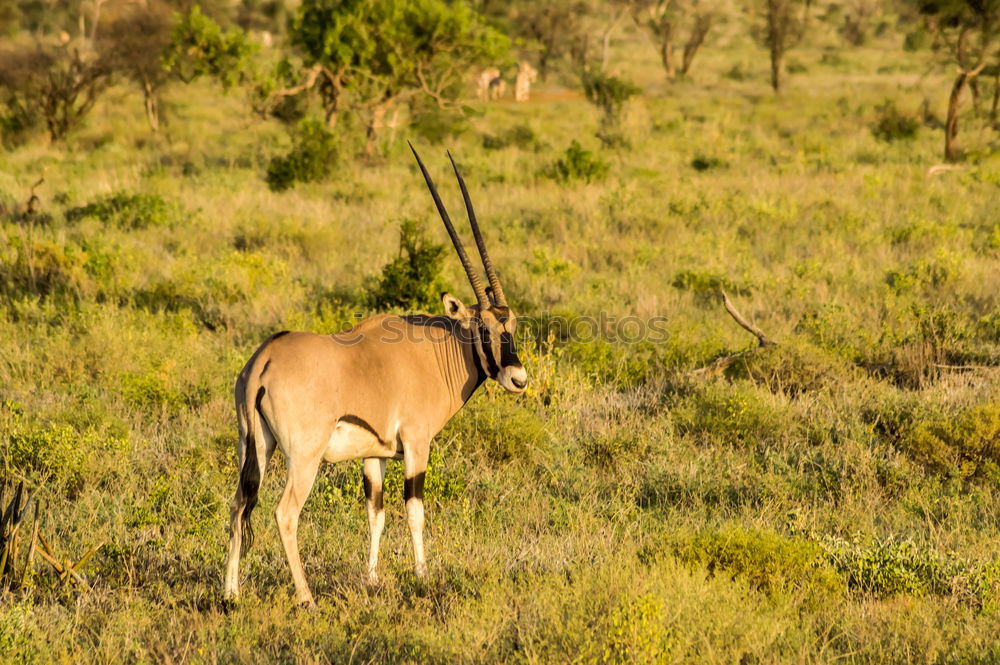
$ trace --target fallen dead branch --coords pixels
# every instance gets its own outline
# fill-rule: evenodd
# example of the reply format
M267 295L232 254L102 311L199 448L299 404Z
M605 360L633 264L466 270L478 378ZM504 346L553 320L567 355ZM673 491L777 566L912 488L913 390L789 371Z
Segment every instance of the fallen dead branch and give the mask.
M22 557L20 551L22 530L26 532L29 522L25 519L33 502L21 481L16 487L10 486L11 494L7 499L8 483L0 478L0 592L15 591L27 587L32 576L34 557L36 553L54 569L58 580L63 583L71 579L85 591L89 591L91 587L81 573L83 568L97 552L104 543L94 546L75 562L61 559L39 529L39 503L34 501L33 517L30 521L30 535L27 545L27 553Z
M758 346L754 348L745 350L728 356L720 357L708 365L690 372L692 376L700 378L714 376L722 372L739 359L757 353L761 348L778 345L756 326L747 320L735 307L725 292L721 291L722 302L726 310L737 324L755 336L758 341Z

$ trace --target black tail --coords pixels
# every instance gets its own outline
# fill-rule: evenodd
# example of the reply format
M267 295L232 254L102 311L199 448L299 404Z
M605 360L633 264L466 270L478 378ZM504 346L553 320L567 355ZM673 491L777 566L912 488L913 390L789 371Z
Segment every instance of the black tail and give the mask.
M251 513L258 503L258 493L261 480L260 468L257 457L256 437L253 425L254 419L260 412L260 404L266 390L262 385L258 390L255 400L254 412L247 414L247 428L243 466L240 473L240 487L245 503L242 520L241 557L253 545L254 535L250 520Z

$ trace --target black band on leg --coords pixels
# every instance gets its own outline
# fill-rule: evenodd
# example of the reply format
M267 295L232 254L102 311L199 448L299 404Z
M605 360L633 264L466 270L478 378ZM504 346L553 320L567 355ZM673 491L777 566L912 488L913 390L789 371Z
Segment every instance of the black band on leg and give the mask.
M425 478L425 472L419 472L411 478L406 478L404 481L404 501L407 501L412 498L423 499L424 482Z
M373 504L376 511L383 511L383 491L381 488L375 490L367 474L363 472L362 477L365 495L366 499Z

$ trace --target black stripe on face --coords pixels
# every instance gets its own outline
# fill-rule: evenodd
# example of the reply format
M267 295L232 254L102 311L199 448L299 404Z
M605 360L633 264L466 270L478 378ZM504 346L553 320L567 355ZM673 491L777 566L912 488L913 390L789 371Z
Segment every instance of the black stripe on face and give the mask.
M490 335L489 331L483 326L480 332L480 348L487 361L489 377L494 379L498 376L500 368L493 354Z
M516 353L513 336L509 333L501 333L500 341L501 349L501 355L500 360L501 366L506 367L515 366L520 367L521 363Z
M412 477L404 479L404 501L408 501L412 498L423 500L424 481L425 479L425 472L419 472Z

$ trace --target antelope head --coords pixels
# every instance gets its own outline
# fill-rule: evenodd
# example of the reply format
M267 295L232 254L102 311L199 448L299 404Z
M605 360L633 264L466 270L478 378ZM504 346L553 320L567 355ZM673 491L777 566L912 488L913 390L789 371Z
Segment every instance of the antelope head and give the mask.
M487 250L464 179L449 152L449 156L461 190L472 230L489 284L488 288L484 287L478 271L466 252L464 246L453 225L427 169L411 144L411 148L441 217L464 268L477 300L476 305L466 306L456 297L446 292L442 296L446 315L457 322L473 348L474 357L485 374L511 393L522 393L527 385L527 374L517 354L515 340L517 317L507 303L501 284Z

